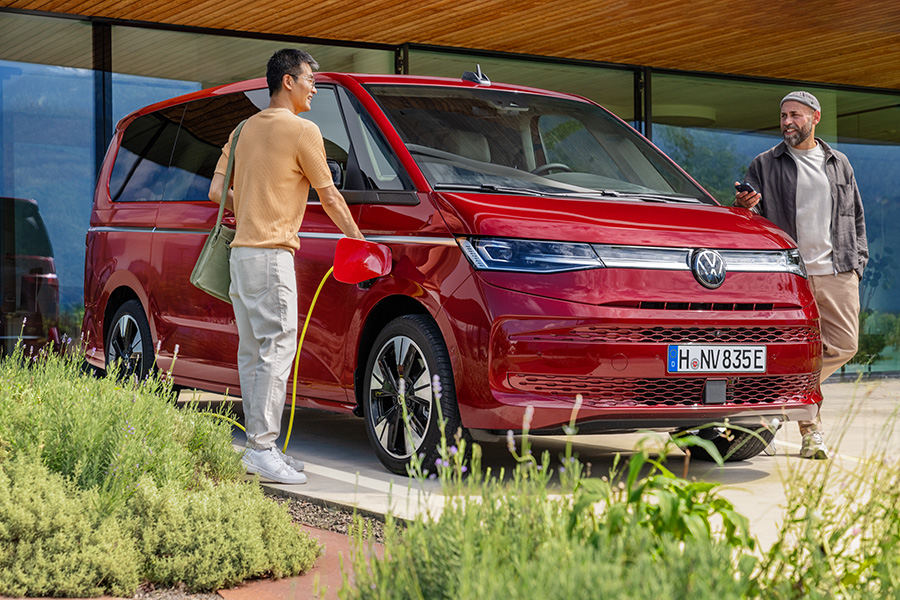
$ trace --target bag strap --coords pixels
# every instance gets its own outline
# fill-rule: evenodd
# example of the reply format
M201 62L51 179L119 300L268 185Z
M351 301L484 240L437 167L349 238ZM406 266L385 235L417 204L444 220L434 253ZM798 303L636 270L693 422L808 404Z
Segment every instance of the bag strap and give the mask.
M220 225L223 218L225 206L227 198L227 193L231 186L231 182L233 169L235 150L240 132L247 119L240 122L234 131L232 138L226 170L222 197L220 201L216 226Z

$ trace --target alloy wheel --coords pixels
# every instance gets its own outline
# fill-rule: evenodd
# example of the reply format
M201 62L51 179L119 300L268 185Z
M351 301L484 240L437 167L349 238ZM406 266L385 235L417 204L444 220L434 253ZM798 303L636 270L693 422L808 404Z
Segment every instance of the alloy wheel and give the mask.
M382 449L395 458L404 459L412 456L421 445L427 431L433 407L432 372L421 349L410 337L399 335L387 340L378 350L378 354L371 372L368 415L376 438Z

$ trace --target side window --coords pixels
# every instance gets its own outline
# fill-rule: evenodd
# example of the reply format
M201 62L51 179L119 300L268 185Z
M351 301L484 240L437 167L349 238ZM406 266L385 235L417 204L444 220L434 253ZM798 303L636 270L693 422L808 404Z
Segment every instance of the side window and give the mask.
M13 231L14 251L15 256L24 256L53 257L52 245L42 218L36 203L28 201L12 199L4 199L4 204L9 201L14 208L14 227Z
M311 104L311 110L300 114L302 118L307 119L315 123L319 128L323 138L327 159L339 166L342 174L346 173L348 167L349 155L351 146L347 131L338 103L334 88L324 86L317 89L317 93ZM339 188L343 189L346 178L342 176ZM310 190L312 195L315 190Z
M184 108L183 105L142 116L133 121L125 131L113 168L110 180L110 196L113 201L133 202L138 201L158 201L163 199L165 189L168 167Z
M223 146L227 143L229 134L241 121L260 111L258 93L239 93L191 102L186 105L183 120L171 156L163 199L173 201L207 201L209 185Z
M300 115L317 124L323 137L327 158L332 167L340 170L338 188L345 192L361 192L369 190L397 190L412 189L411 183L400 167L399 162L390 150L386 141L365 111L354 98L342 90L340 94L348 102L339 102L337 88L322 85L313 101L311 110ZM310 200L317 200L315 190L310 190ZM360 201L347 196L348 202Z
M230 133L239 122L258 112L259 108L253 96L255 92L234 94L182 104L140 117L131 123L126 130L110 177L110 194L113 201L131 202L148 201L186 201L206 200L209 186L218 159Z
M358 183L360 189L383 190L410 190L414 189L410 180L371 117L356 98L348 93L344 95L347 101L345 106L349 106L351 132L353 136L356 156L361 177Z
M368 114L361 112L356 114L362 134L363 146L359 152L365 156L360 162L365 178L375 190L396 190L411 189L411 185L404 181L398 162L389 148L386 141L375 126Z

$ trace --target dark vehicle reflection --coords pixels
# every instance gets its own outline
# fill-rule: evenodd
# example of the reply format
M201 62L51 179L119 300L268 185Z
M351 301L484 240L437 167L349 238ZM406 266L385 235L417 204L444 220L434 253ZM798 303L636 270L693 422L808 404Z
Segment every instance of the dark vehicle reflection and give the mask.
M59 318L59 288L51 242L36 202L28 199L0 197L0 251L3 255L0 268L0 354L10 354L20 337L27 353L36 351L51 342L58 347L60 342L58 326Z

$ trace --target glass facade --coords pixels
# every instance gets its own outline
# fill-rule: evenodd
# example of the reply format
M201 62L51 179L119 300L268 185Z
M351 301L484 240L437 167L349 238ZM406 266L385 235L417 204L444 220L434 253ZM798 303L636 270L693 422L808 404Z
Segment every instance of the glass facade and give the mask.
M39 210L50 243L56 270L61 328L72 336L78 332L83 301L84 236L88 226L96 169L116 121L134 110L154 102L215 85L264 76L265 62L274 50L290 45L311 51L323 70L384 73L401 72L457 78L479 66L494 81L574 93L593 99L644 132L725 205L733 200L733 182L740 179L754 156L779 142L778 103L786 92L799 88L812 90L823 105L823 117L816 134L846 153L854 166L865 204L871 261L861 288L863 323L860 355L850 369L900 372L900 301L895 291L900 273L898 241L888 233L900 222L900 168L900 94L669 72L653 72L635 67L580 63L419 47L399 48L267 39L90 22L79 19L0 11L0 197L34 200L30 203L6 201L16 211L0 210L3 249L13 247L18 211ZM8 294L22 300L21 284Z
M555 62L469 54L458 54L425 50L410 50L408 58L408 73L414 75L443 76L458 79L466 71L474 72L479 64L484 73L493 81L576 94L589 98L599 103L627 122L634 122L634 73L633 69L578 65Z
M0 196L13 200L4 200L0 220L0 234L3 238L3 338L8 339L33 326L32 337L46 337L46 329L54 324L57 310L69 318L63 322L77 336L83 299L83 273L85 234L88 226L95 176L95 81L92 69L92 26L79 21L0 13ZM57 273L58 303L38 311L29 297L33 295L27 279L36 268ZM45 257L43 268L35 266L33 254L18 250L22 223L32 222L32 235L46 233L50 242L41 255ZM43 222L23 215L31 207L38 212Z
M50 240L58 283L60 326L72 338L78 335L83 304L84 242L90 218L97 164L110 139L115 122L132 111L155 102L208 87L265 75L265 63L273 51L289 45L307 50L319 61L322 70L393 73L395 53L391 50L296 43L123 26L93 25L86 21L0 11L0 196L35 200ZM7 202L11 210L0 210L0 242L13 248L22 210L32 210L31 203ZM17 278L12 267L4 270L4 288L13 299L3 305L3 313L21 313L22 282L5 283ZM18 337L22 318L0 321L0 338ZM109 49L108 73L96 68L105 43ZM26 263L18 253L13 261L20 272Z

